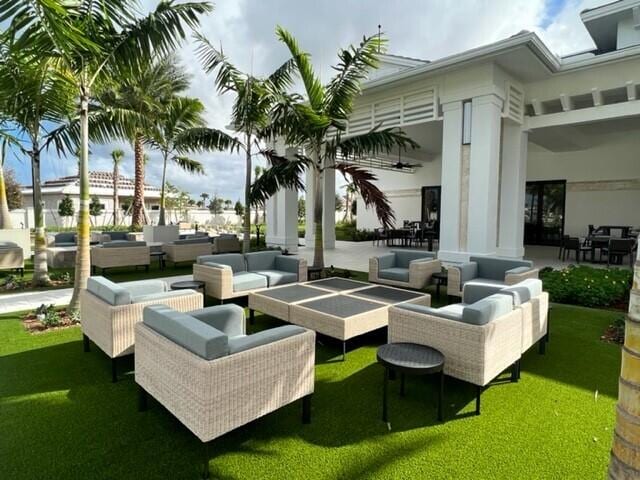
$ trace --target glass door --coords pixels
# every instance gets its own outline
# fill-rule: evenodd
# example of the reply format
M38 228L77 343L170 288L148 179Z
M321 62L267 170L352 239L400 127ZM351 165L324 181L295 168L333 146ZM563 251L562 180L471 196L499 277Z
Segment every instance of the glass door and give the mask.
M427 225L434 230L436 234L436 238L439 238L440 215L441 197L441 186L427 186L422 188L422 200L421 219L422 223Z
M525 198L525 243L536 245L559 245L564 232L564 224L566 189L566 181L562 180L546 181L527 182Z

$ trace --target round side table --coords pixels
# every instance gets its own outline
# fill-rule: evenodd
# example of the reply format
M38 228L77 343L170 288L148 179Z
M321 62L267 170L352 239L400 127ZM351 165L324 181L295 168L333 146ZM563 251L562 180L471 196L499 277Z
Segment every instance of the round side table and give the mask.
M170 290L182 290L189 289L198 290L202 290L203 295L206 297L205 282L201 281L191 280L187 280L185 281L181 281L175 282L170 285Z

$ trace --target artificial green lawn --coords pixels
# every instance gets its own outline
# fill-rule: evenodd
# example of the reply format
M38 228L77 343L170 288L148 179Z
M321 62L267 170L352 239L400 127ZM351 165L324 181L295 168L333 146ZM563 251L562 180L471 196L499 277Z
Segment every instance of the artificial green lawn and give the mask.
M447 478L457 479L604 478L611 444L620 354L620 347L599 341L603 329L621 313L555 305L552 315L551 336L546 356L539 356L535 347L523 357L521 382L492 385L482 396L482 416L473 416L474 388L452 379L446 379L446 422L436 422L435 384L422 378L407 379L407 397L398 397L399 382L393 382L390 400L390 430L381 420L382 369L375 362L375 348L385 340L383 331L354 340L344 363L339 361L340 344L322 337L317 348L316 382L311 425L301 424L299 401L220 438L213 443L210 470L215 479L322 479L385 478L402 479ZM42 478L53 479L108 479L197 478L203 455L202 443L155 401L144 414L137 411L137 395L132 373L124 376L116 385L110 382L109 359L96 348L83 354L79 327L31 336L23 330L18 314L0 316L0 477L4 479ZM256 314L257 329L278 325L276 320Z

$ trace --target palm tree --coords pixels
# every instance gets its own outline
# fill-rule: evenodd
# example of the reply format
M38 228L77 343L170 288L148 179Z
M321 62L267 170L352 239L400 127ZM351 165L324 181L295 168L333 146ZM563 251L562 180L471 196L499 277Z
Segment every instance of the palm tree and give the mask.
M395 219L386 195L372 183L377 178L372 173L356 165L355 161L384 153L389 153L395 149L418 148L417 144L398 129L383 128L379 125L366 133L345 138L346 129L355 98L360 94L362 81L367 78L369 70L377 67L379 55L383 50L384 41L379 34L364 38L357 47L352 46L338 52L339 64L332 68L338 73L324 86L315 74L308 53L303 52L292 35L281 27L277 27L277 37L288 47L297 71L301 78L306 96L302 97L296 94L281 95L274 108L271 134L284 137L286 144L305 152L296 156L296 160L284 160L291 164L300 163L311 169L314 183L305 187L313 192L313 212L315 240L313 266L324 267L324 253L322 224L323 208L323 176L336 170L349 177L367 205L373 206L381 223L386 226L391 225ZM254 185L255 196L265 198L274 191L273 175L267 170Z
M113 209L113 222L114 226L119 225L119 166L124 157L124 151L121 149L114 149L111 154L113 163Z
M59 72L51 58L39 58L34 55L26 55L12 39L4 38L3 57L0 63L0 110L7 119L19 141L12 143L31 160L35 236L33 285L38 286L47 285L49 281L47 262L46 245L40 170L42 152L55 138L59 131L55 127L65 123L73 109L73 89L68 79Z
M264 171L263 167L256 165L254 168L254 183L259 179ZM264 208L264 204L256 204L255 207L254 224L258 224L260 222L259 215L259 211L260 207Z
M251 200L252 171L252 161L254 154L276 159L275 153L263 149L262 144L270 138L270 114L281 90L291 85L291 72L294 66L291 60L286 62L266 79L258 78L241 72L229 62L221 50L215 48L202 35L196 35L198 46L197 51L206 72L218 71L214 82L220 93L234 92L236 96L233 106L231 123L235 131L240 135L241 139L228 139L231 150L238 149L244 153L245 161L245 204L243 228L243 252L247 253L250 249L251 206L257 204ZM283 178L286 186L301 187L300 181Z
M6 186L4 172L4 166L6 158L7 144L7 140L3 138L0 148L0 229L9 229L13 228L8 204Z
M629 312L626 320L625 331L625 342L622 354L622 367L619 379L619 396L617 408L616 424L609 468L609 478L618 480L636 478L640 469L640 458L637 453L640 448L637 433L640 417L638 410L638 399L640 395L640 387L637 380L640 374L639 369L640 347L637 341L637 334L640 323L640 285L637 280L640 276L640 255L636 261L634 269L634 280L629 302Z
M88 156L90 103L95 99L94 92L110 79L122 78L136 66L142 64L156 54L169 55L186 35L185 27L193 29L199 24L199 15L212 11L212 5L206 1L177 4L172 0L162 0L155 9L146 16L139 16L134 4L128 0L78 0L71 2L19 0L0 2L0 18L10 22L6 31L20 33L15 47L24 54L33 55L37 58L54 58L73 80L78 106L76 113L80 130L80 210L78 218L78 238L74 290L70 305L71 310L77 310L80 291L85 289L90 268L89 259L89 195ZM114 137L125 137L128 132L122 130L123 121L105 122L92 136L99 140L108 140ZM114 119L121 120L124 113L112 108L110 113Z
M357 190L353 182L351 182L346 184L345 189L345 213L343 218L343 222L352 221L353 217L351 210L351 205L354 200L356 193L357 195Z
M209 194L207 193L201 193L200 196L201 199L202 197L202 204L203 208L206 208L207 204L207 199L209 198Z

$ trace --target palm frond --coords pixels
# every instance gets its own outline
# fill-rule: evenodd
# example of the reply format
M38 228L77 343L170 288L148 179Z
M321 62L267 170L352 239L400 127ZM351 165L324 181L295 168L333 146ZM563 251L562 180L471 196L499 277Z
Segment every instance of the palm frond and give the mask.
M204 174L204 170L203 165L199 162L195 160L189 158L185 156L172 156L172 161L178 165L182 169L190 173L200 174Z
M291 86L293 82L293 75L296 70L296 63L293 58L286 61L268 77L268 82L272 85L276 92L281 91Z
M303 156L298 156L294 159L290 159L277 155L275 151L271 150L265 150L260 153L267 158L271 166L263 170L261 175L256 179L251 186L249 193L250 206L262 206L269 198L282 189L290 189L303 190L304 186L301 177L310 161L309 159Z
M191 128L178 135L175 142L176 147L181 151L187 152L206 151L220 151L227 150L233 153L239 151L243 144L237 139L220 130L204 127L199 128Z
M228 61L222 50L215 48L201 33L194 33L197 42L196 53L202 63L204 70L208 73L218 70L215 81L217 89L223 93L231 90L236 91L241 88L243 74L239 70Z
M303 82L308 98L309 103L316 112L322 111L325 95L324 88L315 74L310 60L310 56L308 53L301 51L296 39L286 30L280 26L277 26L276 31L277 36L288 48L296 65L299 74Z
M332 168L340 172L344 175L350 177L355 189L361 196L366 206L374 208L377 217L384 227L388 228L392 227L395 221L395 216L388 199L385 193L380 190L373 182L378 178L371 172L359 166L342 163L337 163Z

